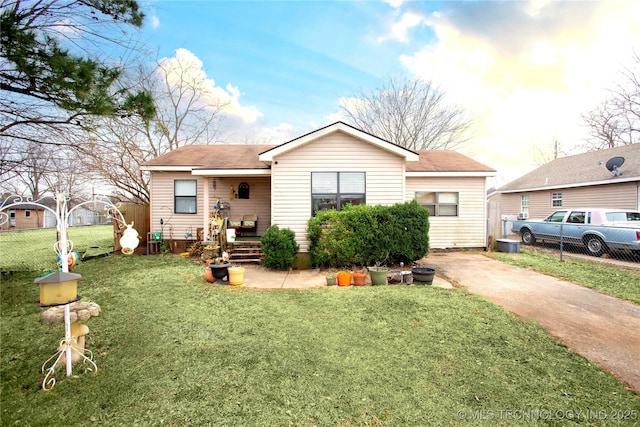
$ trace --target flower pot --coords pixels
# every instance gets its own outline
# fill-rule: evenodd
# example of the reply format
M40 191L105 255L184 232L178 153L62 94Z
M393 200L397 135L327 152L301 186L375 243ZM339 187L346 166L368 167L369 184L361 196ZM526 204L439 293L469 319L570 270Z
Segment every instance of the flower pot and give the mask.
M235 286L242 285L243 283L244 278L245 268L241 267L229 267L228 272L229 284Z
M330 275L326 275L326 282L328 286L332 286L337 284L337 278L335 274L328 274Z
M385 267L369 267L368 269L371 277L371 281L372 285L387 285L387 275L388 269Z
M411 271L413 278L413 283L418 284L422 284L431 285L433 281L435 274L435 270L427 267L413 267Z
M353 272L352 274L353 280L353 284L356 286L364 286L366 281L367 273L363 272Z
M348 271L341 271L337 273L337 281L339 286L349 286L351 285L352 277L352 273Z
M231 265L228 261L221 264L216 264L212 263L208 265L211 270L213 277L217 279L216 283L223 283L222 280L226 277L228 277L228 267Z
M203 276L205 280L209 283L211 283L215 282L216 279L214 277L212 271L208 266L206 269L205 267L205 272Z

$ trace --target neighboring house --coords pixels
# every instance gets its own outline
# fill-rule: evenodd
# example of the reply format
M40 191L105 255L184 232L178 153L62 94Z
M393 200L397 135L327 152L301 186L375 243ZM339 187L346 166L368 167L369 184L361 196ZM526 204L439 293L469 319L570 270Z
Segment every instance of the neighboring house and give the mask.
M317 209L339 208L346 204L390 205L415 199L431 211L430 246L434 248L483 247L487 245L486 220L486 201L487 177L495 175L495 170L454 151L428 151L414 152L342 123L337 122L280 145L195 145L185 146L145 163L142 168L151 172L151 231L161 231L161 220L165 238L180 239L184 234L199 228L208 229L208 218L213 207L220 201L223 216L237 218L252 214L257 214L256 234L261 236L270 225L294 230L301 253L308 253L307 222Z
M588 207L640 209L640 144L632 144L613 148L558 158L511 182L498 189L489 198L488 209L490 218L514 219L518 217L523 218L544 218L556 210ZM625 160L617 170L609 171L606 166L609 159L620 157Z
M55 212L52 212L41 207L27 202L21 203L4 210L3 213L7 215L8 221L2 223L0 230L16 230L25 229L48 228L56 227L57 221L55 213L57 203L53 197L45 197L38 200L37 203L48 207ZM81 206L74 209L74 207L78 202L72 199L69 203L69 210L71 210L69 217L69 226L92 225L110 223L105 212L98 209L92 209L89 207ZM3 207L13 203L13 200L10 198L4 202Z
M32 229L43 228L45 223L45 209L26 204L20 204L7 209L5 212L8 216L8 221L2 223L0 230L11 230Z
M55 218L50 212L39 206L35 206L26 202L17 204L7 209L3 210L3 217L1 221L0 230L19 230L45 228L55 226ZM55 199L48 197L39 200L39 203L55 209ZM13 200L10 198L1 203L1 207L13 204ZM5 214L7 221L4 220ZM53 217L53 226L51 220Z

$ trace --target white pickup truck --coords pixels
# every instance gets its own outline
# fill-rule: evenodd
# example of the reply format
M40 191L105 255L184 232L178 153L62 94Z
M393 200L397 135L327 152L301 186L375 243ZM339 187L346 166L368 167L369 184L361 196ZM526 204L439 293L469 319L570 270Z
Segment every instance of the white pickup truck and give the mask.
M583 245L590 255L598 257L613 249L630 250L640 255L640 212L620 209L609 209L587 208L584 209L558 210L542 220L522 220L513 222L512 231L520 234L524 244L531 245L537 241L558 242Z

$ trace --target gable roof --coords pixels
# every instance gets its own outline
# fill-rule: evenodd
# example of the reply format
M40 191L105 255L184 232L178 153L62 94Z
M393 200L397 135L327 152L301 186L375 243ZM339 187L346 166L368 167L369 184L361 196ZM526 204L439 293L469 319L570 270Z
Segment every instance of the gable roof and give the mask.
M418 161L418 153L397 145L344 123L339 121L277 146L266 151L260 154L260 160L270 164L274 157L292 150L333 133L338 132L342 132L356 138L364 141L402 157L408 162L413 162Z
M552 161L517 179L499 188L496 192L516 192L558 188L576 187L634 181L640 181L640 144L632 144L604 150L595 151L559 158ZM619 170L621 174L618 176L606 169L605 165L608 160L618 156L624 157L625 161Z
M397 154L405 159L407 176L491 176L495 174L495 170L460 153L448 150L431 150L415 152L359 130L342 122L338 122L279 145L243 144L187 145L143 163L142 169L150 171L181 171L190 172L194 175L241 175L270 174L270 164L274 157L336 132L342 132L386 150Z

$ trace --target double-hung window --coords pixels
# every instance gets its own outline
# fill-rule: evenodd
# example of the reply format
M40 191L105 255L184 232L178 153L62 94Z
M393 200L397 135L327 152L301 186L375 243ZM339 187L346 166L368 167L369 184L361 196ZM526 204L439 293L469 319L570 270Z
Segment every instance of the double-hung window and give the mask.
M363 172L312 172L311 176L312 198L312 211L314 215L317 211L322 210L335 209L339 210L348 204L356 205L366 203L366 174Z
M174 180L174 212L177 214L193 214L197 213L197 180Z
M429 210L430 216L459 216L459 192L415 192L415 198L418 204Z
M521 205L520 212L528 215L529 213L530 198L529 195L521 195Z
M563 205L563 201L562 192L553 192L552 195L552 207L562 207Z

